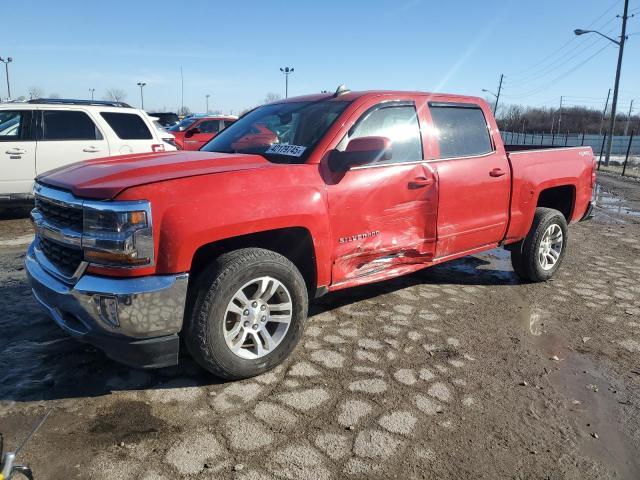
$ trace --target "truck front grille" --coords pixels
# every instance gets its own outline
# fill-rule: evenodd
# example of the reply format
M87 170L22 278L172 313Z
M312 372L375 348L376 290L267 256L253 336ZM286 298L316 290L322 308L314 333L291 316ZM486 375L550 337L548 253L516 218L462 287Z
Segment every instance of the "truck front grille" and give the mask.
M65 275L71 277L76 271L84 259L84 255L81 249L66 246L50 240L44 237L40 237L40 248L49 261L50 261Z
M63 228L68 228L82 233L83 223L83 216L82 209L76 206L67 204L63 204L52 201L40 196L36 196L35 203L36 208L46 221Z

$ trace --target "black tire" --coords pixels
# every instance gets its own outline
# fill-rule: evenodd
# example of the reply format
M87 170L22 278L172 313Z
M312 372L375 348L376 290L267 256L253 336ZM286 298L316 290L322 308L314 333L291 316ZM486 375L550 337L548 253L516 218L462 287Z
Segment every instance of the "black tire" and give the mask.
M540 282L545 281L551 278L557 270L561 264L566 252L568 237L568 231L566 219L562 213L554 209L538 207L536 210L531 228L525 239L511 247L511 262L516 275L523 280L533 282ZM562 231L563 239L561 250L558 259L551 269L545 270L540 263L538 256L539 247L545 232L553 224L558 225Z
M230 380L249 378L263 373L281 364L295 348L303 333L308 307L308 293L304 279L294 264L283 256L272 251L256 248L245 248L221 255L213 263L210 268L197 282L195 303L183 330L183 337L189 351L198 364L219 377ZM244 359L233 353L224 340L223 326L226 308L234 294L245 283L262 276L270 276L281 282L289 292L293 306L290 326L280 343L273 351L258 359Z

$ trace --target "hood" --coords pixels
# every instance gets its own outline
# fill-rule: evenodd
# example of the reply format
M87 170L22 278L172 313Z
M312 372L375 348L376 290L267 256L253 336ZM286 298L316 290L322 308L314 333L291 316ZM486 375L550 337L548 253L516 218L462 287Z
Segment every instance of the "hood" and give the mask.
M36 181L50 186L68 190L78 197L96 199L112 199L125 189L145 184L193 176L244 170L275 167L276 165L269 162L263 157L258 155L176 151L163 154L152 153L136 154L85 161L73 164L44 173L36 177Z

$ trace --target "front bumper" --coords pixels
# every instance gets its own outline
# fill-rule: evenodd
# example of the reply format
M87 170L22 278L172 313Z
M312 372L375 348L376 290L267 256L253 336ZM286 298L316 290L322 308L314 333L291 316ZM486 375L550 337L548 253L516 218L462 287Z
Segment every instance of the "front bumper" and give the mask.
M25 256L25 269L35 299L62 329L77 339L91 344L102 350L113 359L134 367L153 368L175 365L178 361L179 345L178 333L182 327L187 292L188 274L126 278L112 278L85 274L73 285L63 282L49 273L36 260L33 244Z

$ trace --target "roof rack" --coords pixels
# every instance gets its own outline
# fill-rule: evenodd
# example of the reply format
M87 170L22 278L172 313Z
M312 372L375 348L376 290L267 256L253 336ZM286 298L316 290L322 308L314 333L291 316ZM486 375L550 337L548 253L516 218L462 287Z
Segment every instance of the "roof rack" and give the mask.
M72 105L85 105L106 106L128 108L132 107L128 104L123 102L117 101L112 101L71 99L42 98L29 100L27 103L34 104L49 104Z

